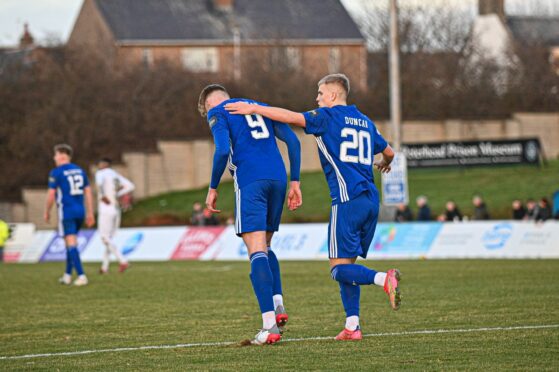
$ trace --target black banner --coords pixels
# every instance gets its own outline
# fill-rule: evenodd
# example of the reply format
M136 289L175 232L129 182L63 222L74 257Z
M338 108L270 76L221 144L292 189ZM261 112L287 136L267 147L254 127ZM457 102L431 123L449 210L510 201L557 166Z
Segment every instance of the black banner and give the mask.
M430 143L403 144L400 150L405 154L407 161L408 168L460 166L496 165L513 164L539 164L541 148L539 139L535 138L530 139L465 141Z

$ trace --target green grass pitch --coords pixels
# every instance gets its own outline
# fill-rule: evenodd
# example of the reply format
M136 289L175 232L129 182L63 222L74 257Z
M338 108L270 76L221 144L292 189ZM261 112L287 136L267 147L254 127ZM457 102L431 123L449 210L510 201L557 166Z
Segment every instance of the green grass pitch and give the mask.
M468 370L559 370L559 260L488 260L428 261L366 261L367 266L384 271L393 266L399 267L403 274L403 303L400 311L393 312L381 287L362 287L361 324L366 337L360 342L337 342L332 339L343 328L344 316L336 283L329 278L328 262L282 262L285 301L290 320L282 342L271 346L238 346L239 341L254 336L261 323L261 319L248 277L249 262L190 262L134 263L129 272L118 275L114 263L110 275L98 276L96 263L84 265L91 281L87 287L80 288L60 286L56 280L63 269L63 263L0 266L0 371L32 370L212 370L348 370ZM71 355L56 355L22 359L2 358L30 354L72 352L116 348L217 342L234 342L230 345L217 345L135 350ZM464 330L445 333L412 333L421 330ZM533 326L532 328L478 330L484 328ZM549 329L534 327L552 325Z

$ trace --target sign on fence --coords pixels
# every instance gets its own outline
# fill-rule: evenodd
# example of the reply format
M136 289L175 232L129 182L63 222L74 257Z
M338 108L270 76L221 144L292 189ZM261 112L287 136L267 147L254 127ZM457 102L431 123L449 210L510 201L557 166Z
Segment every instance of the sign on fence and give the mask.
M389 173L383 173L381 177L382 183L382 197L384 205L391 205L408 204L409 201L407 175L407 165L406 156L402 153L396 153L391 165L392 169Z

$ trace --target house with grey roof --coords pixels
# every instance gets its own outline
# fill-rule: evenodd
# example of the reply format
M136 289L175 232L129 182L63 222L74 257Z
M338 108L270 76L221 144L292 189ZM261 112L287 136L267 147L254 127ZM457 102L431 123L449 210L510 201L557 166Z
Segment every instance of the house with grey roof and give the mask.
M506 64L511 52L514 54L515 45L539 46L547 49L549 53L549 58L555 71L559 74L559 17L521 16L510 16L505 14L505 0L478 0L479 15L476 20L473 27L474 42L479 51L501 64Z
M210 78L241 79L258 67L265 71L280 67L285 71L301 71L316 79L328 73L343 72L349 76L356 88L365 88L367 71L365 40L357 26L339 0L101 0L85 0L68 41L68 47L85 47L99 52L109 61L119 66L142 64L148 67L164 61L181 65L187 71L206 75Z

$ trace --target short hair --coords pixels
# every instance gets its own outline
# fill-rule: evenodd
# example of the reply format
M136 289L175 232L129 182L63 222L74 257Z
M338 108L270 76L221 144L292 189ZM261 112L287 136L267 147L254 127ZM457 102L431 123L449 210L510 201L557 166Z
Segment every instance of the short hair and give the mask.
M72 157L73 153L73 150L71 146L67 144L58 144L54 146L54 150L55 154L56 152L68 155L70 157Z
M228 94L227 90L222 85L218 84L210 84L203 88L200 94L198 104L198 110L202 117L205 117L207 113L206 111L205 104L206 98L212 93L216 91L221 91L225 93L226 94Z
M322 85L323 84L337 84L343 88L346 94L346 96L349 95L350 89L350 82L346 75L341 73L334 73L336 74L331 74L324 77L318 82L318 86Z
M102 163L102 162L106 163L110 165L112 164L112 159L111 159L107 157L103 157L98 160L98 163Z

